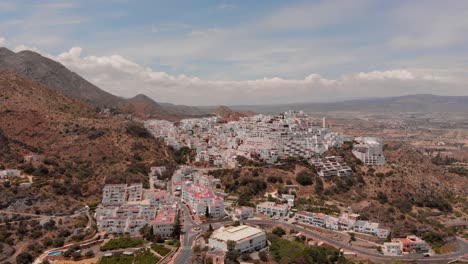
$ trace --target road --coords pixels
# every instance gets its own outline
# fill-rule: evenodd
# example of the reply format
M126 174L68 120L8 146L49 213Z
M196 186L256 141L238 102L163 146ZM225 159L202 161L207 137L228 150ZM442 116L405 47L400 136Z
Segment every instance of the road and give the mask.
M457 252L441 255L437 255L429 257L423 257L418 255L414 256L401 256L397 257L393 256L386 256L379 254L372 253L367 251L358 249L348 245L341 243L312 231L313 230L306 229L300 226L284 222L269 220L245 220L246 223L257 225L280 226L296 230L296 231L323 241L327 244L331 246L355 253L360 256L375 262L387 262L391 260L414 261L421 263L446 263L452 260L468 256L468 242L463 239L457 238L459 247Z
M38 220L38 218L41 225L42 225L51 220L57 221L61 219L64 220L68 218L81 216L82 212L80 212L68 215L59 216L55 216L36 214L26 213L22 212L18 212L6 210L0 210L0 214L12 215L16 215L32 217L32 219ZM91 218L88 211L85 212L89 220L91 219ZM87 227L91 227L91 223L90 225L89 221ZM0 224L0 225L4 225L5 223ZM16 222L20 222L18 221L13 221Z
M204 232L203 227L193 220L190 214L190 210L185 204L181 203L181 208L182 206L184 214L183 221L183 242L181 246L182 250L175 260L175 263L180 264L188 264L192 263L192 246L194 242L198 235ZM200 231L195 231L192 229L196 227L202 228Z

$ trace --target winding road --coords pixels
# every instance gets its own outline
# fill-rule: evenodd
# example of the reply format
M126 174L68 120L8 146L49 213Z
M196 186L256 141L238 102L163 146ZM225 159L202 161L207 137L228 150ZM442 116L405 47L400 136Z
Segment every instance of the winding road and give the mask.
M333 247L342 249L354 253L359 256L370 260L377 263L385 263L394 260L398 260L406 262L429 263L447 263L450 261L463 259L464 260L468 260L468 241L462 238L457 238L458 251L446 254L427 257L420 255L394 256L387 256L370 252L365 250L358 249L348 245L339 242L317 233L312 230L296 225L284 222L269 220L252 220L244 220L243 222L254 225L273 226L280 226L291 229L321 241ZM194 241L201 232L208 229L209 223L203 224L196 223L191 217L187 207L184 204L184 226L183 249L180 255L175 259L175 263L191 263L192 253L192 246ZM214 225L217 224L229 224L234 221L215 221L210 223ZM192 230L196 227L199 227L203 229L198 232Z
M357 255L375 262L387 262L391 260L410 261L415 261L419 263L446 263L449 261L465 257L466 259L468 256L468 243L465 239L457 238L457 241L459 246L457 251L452 253L441 255L437 255L428 257L424 257L420 255L398 256L386 256L355 248L351 246L341 243L300 226L292 224L270 220L247 220L246 223L257 225L280 226L292 229L325 242L327 244L336 248L340 248L350 252L356 253Z

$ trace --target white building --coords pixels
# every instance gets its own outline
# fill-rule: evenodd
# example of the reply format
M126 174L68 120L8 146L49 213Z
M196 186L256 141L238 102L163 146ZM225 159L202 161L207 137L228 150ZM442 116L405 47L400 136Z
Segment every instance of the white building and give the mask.
M401 246L402 245L398 242L385 242L383 245L382 251L384 255L390 255L395 256L402 255Z
M283 200L287 202L289 208L292 208L294 205L295 199L295 195L289 194L282 194L281 197Z
M396 255L396 256L404 254L415 253L426 253L432 251L432 249L428 243L418 237L413 235L410 235L405 238L396 238L392 239L392 242L385 242L383 246L383 253L386 255Z
M16 169L9 169L5 170L1 170L0 173L0 179L4 179L16 177L20 177L21 175L21 171Z
M244 219L253 217L254 212L254 208L250 207L239 207L241 208L236 208L234 214L238 219Z
M326 220L328 217L327 215L320 213L314 213L303 211L296 213L296 220L299 222L316 226L324 228L326 227Z
M234 250L238 250L242 253L246 252L249 253L264 250L268 248L268 244L266 236L266 232L260 229L245 225L241 225L236 227L223 227L215 231L209 239L208 243L210 247L216 248L225 251ZM234 248L228 248L228 241L234 241Z
M288 205L286 204L277 204L273 202L264 202L259 204L258 204L256 208L256 212L262 214L266 214L270 216L281 216L279 217L287 216L288 212Z
M208 209L209 215L214 218L219 218L225 216L224 205L224 199L216 195L213 191L211 187L203 185L199 183L188 183L182 187L182 200L189 206L192 211L198 215L205 215Z
M153 226L153 235L159 235L163 238L168 238L173 235L176 219L178 212L178 207L175 205L167 205L159 208L157 215L155 219L149 222Z
M381 224L367 221L358 220L354 225L354 231L356 232L373 235L376 236L380 238L386 238L390 235L391 229Z
M309 116L301 112L290 111L277 115L259 115L243 117L238 121L222 122L222 118L216 117L194 118L181 120L177 124L161 120L149 120L145 122L145 126L154 136L163 140L168 145L177 149L183 146L196 150L196 161L205 162L211 165L235 168L238 164L235 157L239 155L248 158L255 158L267 163L275 163L279 159L294 157L308 158L322 154L331 147L340 146L346 138L345 136L322 127Z
M152 224L154 233L159 234L163 237L169 237L172 233L171 228L173 228L175 215L177 211L177 205L167 191L161 190L147 190L143 189L141 184L125 185L127 184L109 184L104 187L103 194L102 204L98 206L95 217L96 217L99 232L114 233L128 233L132 235L138 235L141 228L148 224Z
M125 184L108 184L104 187L103 192L102 205L119 205L123 204L126 200L127 192L126 194L127 185Z
M309 162L315 166L317 170L319 176L324 177L329 177L336 176L343 177L348 176L352 176L353 172L351 168L347 165L342 157L334 156L327 156L329 157L315 159L311 159Z
M385 158L383 152L383 140L378 138L370 137L364 137L355 139L359 142L359 144L354 145L352 152L357 158L367 165L385 165Z

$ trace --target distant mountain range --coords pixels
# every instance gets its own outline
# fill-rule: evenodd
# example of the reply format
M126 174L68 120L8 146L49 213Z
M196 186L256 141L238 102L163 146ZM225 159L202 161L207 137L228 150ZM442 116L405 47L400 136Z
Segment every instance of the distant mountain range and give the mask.
M251 111L259 113L272 113L283 112L289 110L302 110L306 112L374 112L378 113L399 112L468 112L468 96L440 96L428 94L419 94L415 95L409 95L396 97L374 98L358 99L338 102L322 103L302 103L292 104L270 105L247 105L229 106L233 111Z
M156 118L174 120L190 117L199 117L214 114L219 114L230 119L236 119L240 116L248 115L254 113L276 113L291 110L302 110L306 112L379 112L385 113L392 112L468 112L468 96L440 96L425 94L380 98L371 98L325 103L303 103L272 105L251 105L217 106L204 106L197 107L157 102L145 95L139 94L132 98L125 98L114 95L103 90L86 80L76 73L71 71L58 62L42 56L38 53L27 50L15 53L6 48L0 48L0 71L14 72L28 79L42 84L51 89L66 95L83 101L95 107L106 108L115 108L140 118Z
M71 71L61 64L53 60L42 56L38 53L26 50L17 53L13 52L6 48L0 48L0 71L7 71L16 73L30 80L35 81L68 96L85 101L93 106L103 108L116 108L139 117L150 117L168 119L177 119L189 116L199 116L207 114L197 108L186 106L181 106L165 103L161 105L145 95L137 95L132 98L123 98L104 91L83 78L76 73Z

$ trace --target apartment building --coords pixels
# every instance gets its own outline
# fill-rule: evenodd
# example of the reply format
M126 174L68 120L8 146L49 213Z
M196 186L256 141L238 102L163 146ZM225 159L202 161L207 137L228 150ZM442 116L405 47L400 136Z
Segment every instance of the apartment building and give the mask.
M149 222L153 226L153 235L159 235L163 238L168 238L172 236L174 231L174 227L176 222L176 218L178 214L178 209L177 205L165 205L161 206L157 212L157 217Z
M237 250L242 253L252 253L252 252L264 250L268 248L268 244L265 231L257 228L245 225L241 225L236 227L233 226L229 227L222 227L219 229L214 231L212 235L209 239L208 245L213 248L219 249L225 251L233 250ZM229 248L229 241L235 241L233 248Z
M107 205L120 205L126 202L127 192L127 185L125 184L106 184L103 190L103 193L102 204L106 206Z
M194 183L203 184L201 185L212 187L212 188L217 186L215 185L221 184L221 180L214 177L210 175L206 175L202 174L204 175L198 175L193 177L193 179Z
M254 208L250 207L248 207L242 206L244 207L236 208L234 214L238 219L245 219L253 217L254 212Z
M275 116L261 115L240 118L240 121L223 122L219 117L195 118L181 120L177 125L166 121L150 120L145 122L145 126L157 137L163 139L166 144L177 149L184 146L197 150L196 161L206 162L211 165L234 168L238 165L235 161L235 155L241 155L247 158L258 158L267 163L275 163L279 159L291 157L299 157L308 158L322 154L331 147L340 146L347 137L339 133L331 131L316 124L312 118L303 113L297 112L286 112Z
M217 218L223 217L225 215L224 206L224 200L213 192L212 188L199 183L192 183L188 182L182 187L182 191L181 196L183 201L190 207L192 211L198 215L205 215L208 210L210 217Z
M154 230L159 230L162 236L167 236L169 231L167 226L173 225L173 220L168 216L162 217L172 211L177 210L177 206L168 192L160 190L147 190L143 189L141 184L134 184L130 185L122 184L108 184L103 189L103 197L102 202L98 207L96 211L95 217L97 221L98 230L101 232L114 233L128 233L132 235L138 235L141 228L148 224L157 223L157 227L153 227ZM170 211L168 207L172 208Z
M378 237L381 238L386 238L390 235L391 229L388 227L378 223L366 221L358 220L354 225L354 231L356 232L373 235Z
M332 230L352 230L361 233L376 236L383 239L388 238L391 232L391 228L388 227L381 224L362 220L356 220L360 216L356 214L343 214L339 217L335 217L331 216L321 213L314 213L303 211L296 213L296 220L301 223L313 225L315 226Z
M404 238L396 238L392 239L392 242L385 242L383 245L383 253L386 255L396 255L396 256L404 254L415 253L426 253L432 250L431 246L425 241L418 237L414 235L410 235Z
M317 170L318 175L325 178L335 176L344 177L348 177L353 175L352 169L346 163L342 157L334 156L329 156L322 158L318 158L309 160L309 162L315 166Z
M365 137L363 138L356 138L356 142L357 140L359 144L355 144L353 147L352 153L360 160L367 165L385 165L385 157L383 153L383 140L379 138L371 137Z
M277 204L273 202L264 202L257 205L256 210L257 213L264 214L271 216L277 216L281 217L289 215L288 214L288 205L286 204Z
M295 199L295 195L289 194L282 194L281 196L282 200L286 202L289 208L292 208L294 205Z
M320 213L314 213L303 211L296 213L296 220L299 222L316 226L324 228L326 227L326 220L328 217L327 215Z

